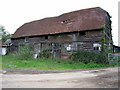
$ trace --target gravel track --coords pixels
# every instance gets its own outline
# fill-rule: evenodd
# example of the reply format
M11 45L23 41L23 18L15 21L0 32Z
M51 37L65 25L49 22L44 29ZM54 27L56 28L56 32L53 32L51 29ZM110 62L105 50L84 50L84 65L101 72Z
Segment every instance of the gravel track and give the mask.
M5 72L4 73L6 74L2 74L2 87L5 88L118 88L118 67L113 67L111 68L94 69L84 70L50 70L44 71L46 70L27 69L19 69L9 70Z

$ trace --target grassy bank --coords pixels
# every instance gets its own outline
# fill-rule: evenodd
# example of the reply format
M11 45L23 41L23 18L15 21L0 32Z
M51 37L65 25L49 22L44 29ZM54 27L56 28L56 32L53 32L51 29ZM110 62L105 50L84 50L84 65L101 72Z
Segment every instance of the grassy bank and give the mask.
M81 63L83 62L75 63L71 62L70 60L60 59L35 59L23 60L17 59L17 58L13 56L7 55L8 56L3 56L2 59L2 68L5 69L9 69L24 68L32 68L46 70L58 70L73 69L86 69L95 68L99 68L108 67L115 66L117 65L116 63L110 64L112 65L106 64L96 64L92 62L87 64Z

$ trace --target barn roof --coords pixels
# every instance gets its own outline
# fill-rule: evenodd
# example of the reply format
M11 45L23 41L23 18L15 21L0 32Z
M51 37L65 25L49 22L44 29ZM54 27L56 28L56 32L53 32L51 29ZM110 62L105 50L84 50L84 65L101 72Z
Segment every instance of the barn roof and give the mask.
M5 47L8 46L1 41L0 42L0 47Z
M13 34L12 38L17 38L29 36L43 35L54 34L62 33L67 32L82 31L87 30L100 29L101 27L101 25L105 24L105 17L107 12L104 10L98 7L94 7L96 8L91 8L75 11L63 14L59 16L55 17L46 18L39 20L34 21L27 23L24 24L16 30L17 31Z

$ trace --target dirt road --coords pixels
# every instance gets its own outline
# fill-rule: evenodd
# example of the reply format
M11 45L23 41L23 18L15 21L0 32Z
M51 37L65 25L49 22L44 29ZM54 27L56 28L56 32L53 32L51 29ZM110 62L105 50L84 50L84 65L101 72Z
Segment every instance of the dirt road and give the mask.
M53 73L41 74L3 74L2 79L2 87L5 88L118 88L118 67L113 67L115 68L96 69L97 70L87 70L83 71L71 72Z

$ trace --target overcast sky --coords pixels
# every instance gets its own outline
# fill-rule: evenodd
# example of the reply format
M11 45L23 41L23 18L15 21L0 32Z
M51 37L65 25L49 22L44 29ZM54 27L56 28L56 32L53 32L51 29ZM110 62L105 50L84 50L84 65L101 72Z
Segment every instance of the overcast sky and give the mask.
M0 25L3 25L5 27L6 31L9 31L12 35L15 32L17 28L18 28L25 23L28 22L41 19L47 17L51 17L61 15L61 14L73 11L87 8L96 7L100 7L107 11L109 11L108 12L112 18L111 17L112 23L112 30L113 40L115 45L118 45L118 1L120 0L0 0Z

